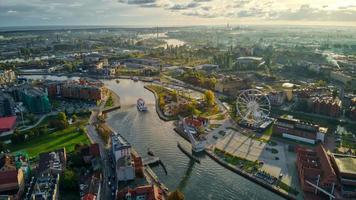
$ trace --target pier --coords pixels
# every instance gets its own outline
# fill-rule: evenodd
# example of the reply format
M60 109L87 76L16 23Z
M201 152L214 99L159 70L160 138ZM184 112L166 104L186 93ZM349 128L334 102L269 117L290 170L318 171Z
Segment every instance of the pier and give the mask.
M160 181L156 174L155 174L149 166L145 166L144 171L144 175L145 175L147 179L150 184L154 184L160 188L161 188L165 196L167 197L169 193L169 189L162 183Z
M142 160L144 166L149 166L157 164L161 165L163 169L164 170L166 175L168 174L168 172L165 166L162 161L161 161L159 157L151 156L144 158Z
M146 165L144 166L148 165L159 164L161 161L159 157L151 156L150 157L142 158L143 165Z
M185 154L191 159L196 162L200 164L200 160L196 157L190 153L181 146L179 142L177 142L177 147Z

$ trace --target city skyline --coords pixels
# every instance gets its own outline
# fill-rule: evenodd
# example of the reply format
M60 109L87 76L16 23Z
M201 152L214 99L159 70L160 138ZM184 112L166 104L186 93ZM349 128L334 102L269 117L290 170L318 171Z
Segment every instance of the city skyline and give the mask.
M0 10L0 27L17 26L37 26L60 25L99 25L140 26L174 26L207 25L220 25L228 23L232 25L242 24L299 25L322 25L355 26L356 16L356 2L351 0L340 1L332 0L323 1L319 0L311 2L304 0L299 1L295 0L282 1L272 0L264 0L260 1L252 0L178 0L102 0L98 1L92 0L59 1L37 0L28 1L18 0L2 0Z

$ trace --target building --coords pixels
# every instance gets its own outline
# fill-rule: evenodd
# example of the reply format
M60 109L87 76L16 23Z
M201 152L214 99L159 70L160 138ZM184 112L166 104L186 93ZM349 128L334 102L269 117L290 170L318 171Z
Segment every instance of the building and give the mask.
M293 116L292 116L286 115L288 116L282 116L277 119L273 126L273 133L279 136L290 139L300 141L307 143L314 144L318 142L318 141L323 142L328 129L314 124L302 121L298 119L293 118Z
M187 117L183 119L182 120L181 124L183 128L186 133L190 132L191 133L194 135L199 131L199 129L207 127L209 124L209 120L207 118L199 117Z
M271 105L274 106L280 106L285 103L286 98L286 94L284 92L280 91L273 91L268 94L268 98L270 102Z
M4 117L0 118L0 137L4 137L13 134L16 124L16 116L13 116L9 117Z
M321 197L326 197L328 196L319 190L321 189L333 195L337 184L337 177L336 173L333 168L330 158L323 146L320 144L313 149L310 149L299 147L298 146L296 150L297 154L297 159L296 161L298 174L302 190L304 191L305 195L305 199L317 199Z
M51 111L51 107L47 94L38 88L30 88L22 90L21 94L21 98L23 102L26 107L30 112L38 114L43 113L47 113Z
M161 189L154 185L146 185L144 186L140 186L133 189L129 188L126 188L122 190L117 193L117 200L134 200L132 199L141 200L165 200L165 198Z
M15 115L15 103L13 99L10 95L0 92L0 117L12 116Z
M254 69L261 65L263 65L265 62L262 57L240 57L236 59L236 64L241 68L245 68L247 69L252 68Z
M351 84L351 86L356 86L356 78L352 76L348 75L343 72L339 71L331 71L330 74L330 78L334 80L338 81L344 84L352 83Z
M92 175L87 177L83 177L83 181L80 182L80 188L81 200L94 200L98 199L98 200L102 199L100 198L102 183L101 185L102 179L101 175L100 173L96 173Z
M0 174L0 198L20 200L22 194L24 190L25 184L23 171L20 169L12 169L14 170L1 171Z
M133 158L132 160L131 155L129 156L125 156L127 155L123 156L117 160L116 161L116 175L117 181L125 181L134 180L135 178L135 168Z
M355 156L347 155L334 154L332 155L331 156L331 160L338 178L338 179L340 186L339 194L339 198L350 199L356 199L356 158Z
M63 148L58 150L50 152L42 153L39 156L39 162L38 171L42 173L59 174L63 173L66 167L66 161L67 161L65 148Z
M119 134L115 132L112 135L111 140L112 146L112 150L115 160L117 160L122 157L125 156L130 156L131 154L131 145Z
M247 80L244 80L237 77L232 76L228 76L218 80L215 86L215 90L221 93L228 94L226 95L236 96L240 90L244 89L249 88L249 85Z
M81 154L85 163L90 163L92 160L93 159L97 157L100 157L100 153L99 146L97 143L95 143L88 146L87 146L81 149Z
M195 67L196 70L201 71L208 72L206 73L218 72L220 69L219 65L209 64L202 64L204 65L199 65Z
M137 153L138 152L133 151L131 155L132 155L133 163L134 161L135 171L135 176L138 177L142 177L140 178L144 177L143 171L144 167L142 159Z
M115 132L112 135L111 139L112 145L112 151L114 156L115 164L115 168L117 181L124 181L131 180L135 179L135 169L134 162L131 156L131 146L122 136Z
M333 117L338 117L341 115L342 103L340 100L341 99L330 97L314 97L310 100L312 100L312 104L311 108L312 112L319 114L328 116Z
M93 82L82 79L78 81L53 82L48 82L43 85L48 94L51 98L61 97L65 98L82 100L91 101L98 101L104 98L105 95L107 90L105 88L101 82Z
M291 101L293 98L293 90L294 84L290 83L283 83L282 86L285 93L288 101Z
M340 99L331 97L314 97L310 100L312 101L311 109L313 113L315 113L328 116L337 118L338 117L341 115L342 103Z
M16 76L14 71L12 70L0 70L0 85L3 84L7 84L12 83L16 81Z
M36 177L32 177L32 179L23 199L26 200L58 200L59 198L59 183L60 175L58 174L41 174L40 176Z

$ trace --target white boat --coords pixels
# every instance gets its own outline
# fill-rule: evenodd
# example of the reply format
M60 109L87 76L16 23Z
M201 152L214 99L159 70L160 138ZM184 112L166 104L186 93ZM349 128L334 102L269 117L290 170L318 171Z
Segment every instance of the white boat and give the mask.
M140 97L137 101L137 109L142 112L145 111L147 111L147 106L146 108L145 101L141 98Z

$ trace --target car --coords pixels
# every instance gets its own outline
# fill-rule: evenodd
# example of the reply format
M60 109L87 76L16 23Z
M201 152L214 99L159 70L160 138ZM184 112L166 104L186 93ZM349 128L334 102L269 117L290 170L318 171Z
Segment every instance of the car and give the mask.
M217 139L219 138L215 135L213 135L214 140L215 139Z

